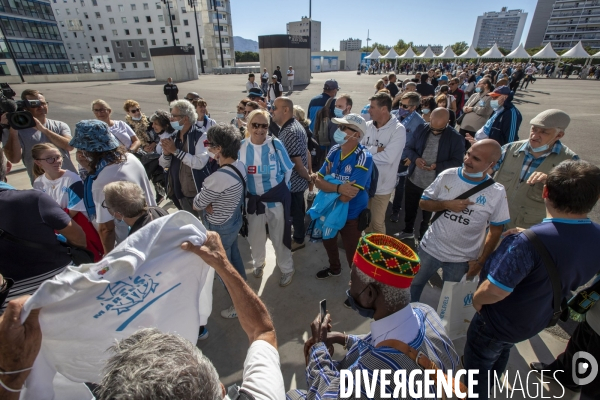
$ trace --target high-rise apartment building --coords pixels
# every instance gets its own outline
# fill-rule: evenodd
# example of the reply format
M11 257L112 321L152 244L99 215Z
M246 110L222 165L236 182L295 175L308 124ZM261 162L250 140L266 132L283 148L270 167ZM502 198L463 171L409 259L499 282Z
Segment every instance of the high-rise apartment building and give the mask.
M53 0L52 7L69 59L75 72L106 71L125 72L134 71L152 71L153 67L149 49L157 47L176 46L194 46L200 70L200 57L196 24L197 17L203 60L207 72L211 72L212 68L221 66L221 47L224 66L231 66L235 64L230 8L229 0L216 0L198 1L196 6L197 16L187 0L158 1L142 0ZM219 30L221 39L219 44Z
M477 22L472 43L472 47L477 48L487 48L491 47L496 43L498 46L507 50L513 50L519 46L527 16L523 10L508 10L504 6L500 12L487 12L477 18Z
M23 75L46 74L60 74L72 72L67 53L62 41L60 33L52 9L50 1L30 0L15 1L11 0L0 0L0 23L2 27L0 34L0 75L17 75L17 71L7 46L11 48L15 61L19 66Z
M547 21L545 32L542 42L533 45L544 45L551 41L554 50L564 50L572 47L582 40L582 45L592 47L595 51L600 50L600 0L577 1L569 0L555 0L552 7L551 14ZM532 26L537 17L537 9Z
M349 39L340 41L340 51L357 51L361 49L362 47L362 40L358 39L349 38Z
M307 17L302 17L301 21L290 22L286 24L286 31L288 35L305 36L309 36L309 23L310 19ZM317 52L321 51L321 22L313 20L310 26L311 38L311 52Z
M548 26L548 21L552 13L553 7L555 0L538 0L525 44L525 48L528 49L541 46L544 39L545 33Z

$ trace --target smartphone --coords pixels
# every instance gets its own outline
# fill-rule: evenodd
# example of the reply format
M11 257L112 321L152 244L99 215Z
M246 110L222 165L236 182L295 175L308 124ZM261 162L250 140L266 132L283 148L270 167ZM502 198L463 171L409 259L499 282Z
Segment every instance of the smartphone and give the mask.
M319 306L320 312L320 321L322 322L324 319L327 313L326 303L326 299L324 299L320 301L320 308Z

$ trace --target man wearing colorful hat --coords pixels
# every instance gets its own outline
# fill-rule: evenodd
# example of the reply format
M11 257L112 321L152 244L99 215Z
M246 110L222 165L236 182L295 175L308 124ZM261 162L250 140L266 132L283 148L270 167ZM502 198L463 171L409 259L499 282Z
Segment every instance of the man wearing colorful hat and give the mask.
M328 313L321 324L319 315L311 326L313 336L305 344L305 354L307 362L307 378L308 392L340 398L340 370L348 370L356 377L356 370L367 370L370 377L375 369L405 370L408 377L412 370L421 369L409 355L390 346L390 339L402 342L428 357L444 372L457 369L459 361L452 342L448 337L435 310L424 304L411 302L409 287L420 266L420 259L412 249L393 237L381 234L373 233L360 238L352 267L350 288L347 295L353 309L363 317L375 319L371 324L371 332L364 337L337 332L327 332L331 319ZM331 355L334 343L341 345L349 351L341 361L333 361ZM297 389L287 393L288 398L295 399L305 398L307 394ZM381 394L380 380L376 382L375 399ZM394 381L386 385L393 391Z

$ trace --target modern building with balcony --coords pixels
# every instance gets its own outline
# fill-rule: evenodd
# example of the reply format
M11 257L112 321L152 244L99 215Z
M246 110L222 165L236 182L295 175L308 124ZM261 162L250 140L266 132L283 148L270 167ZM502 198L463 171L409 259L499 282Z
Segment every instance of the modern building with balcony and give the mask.
M309 36L309 29L310 27L311 45L311 52L321 52L321 22L319 21L311 20L307 17L302 17L300 21L290 22L286 24L286 31L288 35L303 36Z
M0 34L0 75L18 75L15 63L17 63L23 75L52 74L64 74L71 73L72 69L52 9L50 1L32 0L22 0L18 1L6 0L0 0L0 23L2 27ZM7 46L11 47L14 58L13 62L10 52Z
M235 62L229 0L196 1L196 16L189 0L124 1L120 0L53 0L52 7L69 60L75 72L118 72L123 78L153 76L153 67L150 52L150 48L171 46L194 47L199 70L201 70L200 53L206 72L211 72L212 68L221 66L221 50L223 54L223 65L232 67ZM198 49L198 35L199 31L201 52Z
M594 49L594 53L600 50L600 0L575 1L571 0L555 0L553 5L550 17L548 18L543 41L537 45L544 45L550 42L555 50L565 50L572 47L581 41L584 46L588 46ZM533 24L538 17L536 12Z
M521 39L527 17L527 13L522 10L508 10L504 6L500 12L487 12L483 15L478 17L471 46L474 48L489 48L496 44L500 47L509 50L513 50L518 47Z

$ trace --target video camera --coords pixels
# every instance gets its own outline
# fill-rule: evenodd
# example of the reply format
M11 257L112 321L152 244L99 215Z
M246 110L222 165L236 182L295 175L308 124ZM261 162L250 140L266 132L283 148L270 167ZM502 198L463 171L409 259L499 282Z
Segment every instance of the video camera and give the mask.
M36 123L31 113L24 108L36 108L41 107L41 101L37 100L13 100L13 98L16 94L8 83L0 83L0 119L6 112L8 121L8 125L0 124L2 128L7 129L11 127L16 130L31 128L36 126Z

